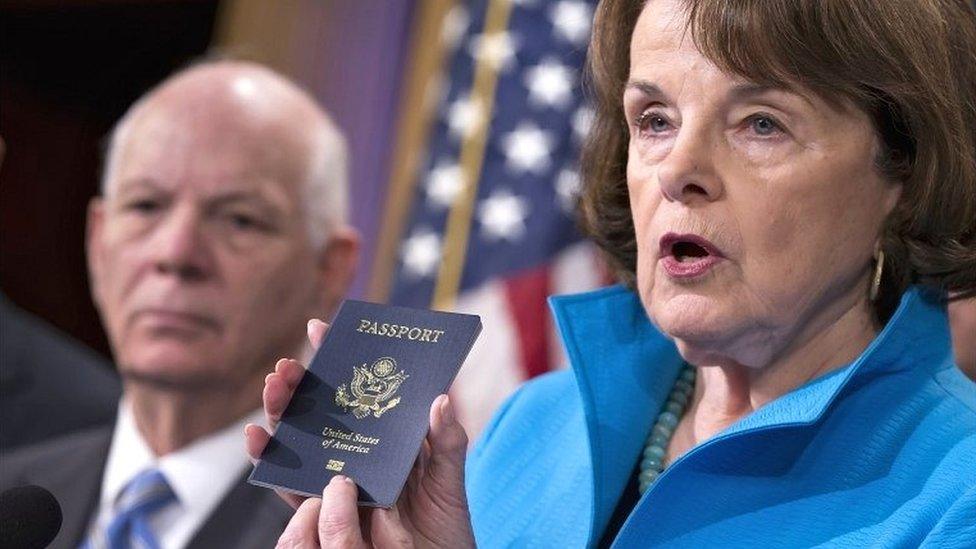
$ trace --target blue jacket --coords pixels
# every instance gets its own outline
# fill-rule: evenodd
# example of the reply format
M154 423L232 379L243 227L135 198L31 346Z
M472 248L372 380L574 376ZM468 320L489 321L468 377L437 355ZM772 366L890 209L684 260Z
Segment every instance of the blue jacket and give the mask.
M675 461L641 499L616 538L615 547L673 546L678 547L976 547L976 387L953 364L945 309L916 288L906 293L889 323L858 359L765 405ZM681 360L674 346L653 327L635 295L619 286L585 294L552 298L551 305L573 369L530 381L503 405L468 458L467 487L475 534L480 547L580 547L596 545L632 472L647 435L678 374Z

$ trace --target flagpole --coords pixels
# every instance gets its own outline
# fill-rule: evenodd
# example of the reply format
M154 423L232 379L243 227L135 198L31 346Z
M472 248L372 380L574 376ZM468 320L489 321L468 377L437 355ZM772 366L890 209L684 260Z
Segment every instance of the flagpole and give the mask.
M473 211L486 147L501 60L492 55L489 49L491 39L500 36L507 28L512 6L511 0L490 0L481 41L482 47L477 56L475 74L470 100L481 112L479 118L483 122L466 136L462 144L460 162L463 183L460 193L449 212L442 250L442 261L438 274L431 305L432 309L445 310L452 307L458 294L465 261Z
M398 109L400 114L382 225L372 267L368 292L369 299L378 302L388 301L392 283L396 275L398 248L402 240L414 194L419 163L423 156L423 149L427 146L436 106L436 94L429 88L440 80L436 77L443 72L446 46L443 42L441 30L448 12L457 4L456 0L426 0L420 3L412 26L409 62L405 87Z

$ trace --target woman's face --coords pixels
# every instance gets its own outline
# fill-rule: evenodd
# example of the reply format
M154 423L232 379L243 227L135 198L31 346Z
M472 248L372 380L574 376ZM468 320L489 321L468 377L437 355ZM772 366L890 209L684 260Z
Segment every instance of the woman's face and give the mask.
M655 0L648 3L638 21L632 38L630 77L622 99L630 131L627 176L638 246L637 283L643 305L658 328L675 339L685 359L699 364L736 363L759 368L775 359L792 342L809 338L855 308L867 309L867 295L873 255L883 221L897 200L900 188L884 181L873 165L878 144L868 115L851 107L832 106L809 92L763 88L734 75L723 73L697 50L685 26L685 16L679 1Z

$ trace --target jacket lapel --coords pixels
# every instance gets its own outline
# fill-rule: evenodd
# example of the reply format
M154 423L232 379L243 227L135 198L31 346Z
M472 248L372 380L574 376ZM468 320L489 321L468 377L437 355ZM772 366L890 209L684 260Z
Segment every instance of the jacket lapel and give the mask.
M673 344L656 330L648 320L642 305L634 293L619 286L588 293L550 298L550 303L573 370L576 376L585 415L592 467L592 490L588 495L592 510L588 539L590 546L598 540L608 521L636 462L637 456L680 370L682 361Z
M188 544L187 549L208 549L216 547L231 547L245 549L274 547L282 531L293 513L292 509L271 490L254 486L247 483L245 473L224 498Z
M85 539L92 514L97 507L102 474L106 460L112 432L111 427L76 435L78 441L74 444L65 445L57 458L50 460L51 467L31 478L30 482L45 487L53 493L61 506L62 514L62 526L51 547L75 547Z

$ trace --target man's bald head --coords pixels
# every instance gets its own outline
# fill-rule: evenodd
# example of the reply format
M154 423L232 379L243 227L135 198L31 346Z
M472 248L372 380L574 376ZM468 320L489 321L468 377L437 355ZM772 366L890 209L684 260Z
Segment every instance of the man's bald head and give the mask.
M199 64L172 75L133 104L113 130L108 146L101 191L107 198L117 190L120 163L124 162L128 152L141 146L147 140L165 139L163 133L181 132L204 152L223 146L241 148L243 153L267 156L268 162L280 167L278 177L296 178L302 189L302 202L311 240L319 246L324 243L330 230L345 223L347 203L347 166L345 141L333 122L308 94L277 73L254 63L235 61L218 61Z

